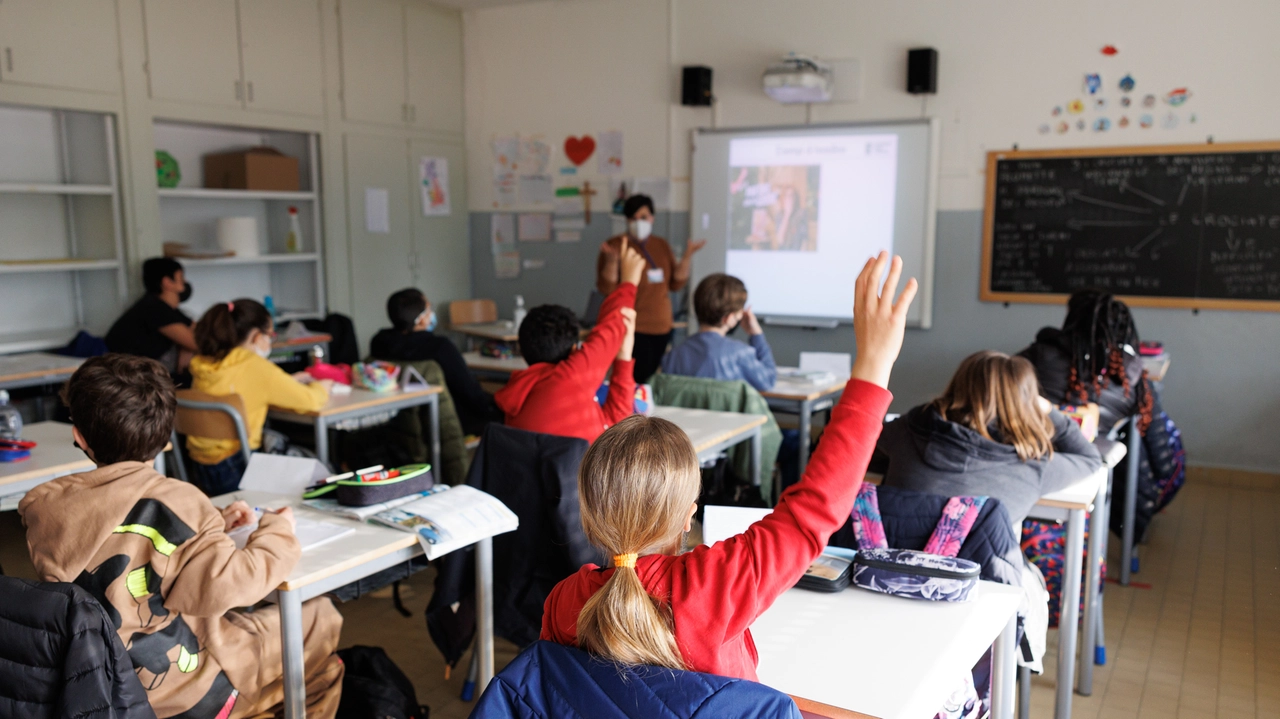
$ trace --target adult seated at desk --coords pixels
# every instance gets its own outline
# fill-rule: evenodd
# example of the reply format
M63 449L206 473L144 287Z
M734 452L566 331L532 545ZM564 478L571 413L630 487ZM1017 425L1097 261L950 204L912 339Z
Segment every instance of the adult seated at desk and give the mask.
M386 310L393 327L380 330L371 341L371 355L376 359L394 362L436 361L444 372L445 382L465 432L472 435L482 435L485 424L492 421L502 422L502 415L490 394L484 391L468 369L460 352L449 338L434 333L437 323L437 316L431 304L423 293L415 288L407 288L394 293L387 299Z
M664 373L728 381L743 380L761 392L771 390L776 382L777 372L771 350L759 322L746 303L748 292L740 279L723 273L715 273L704 278L695 290L694 307L699 323L699 332L678 346L663 359L662 368ZM739 326L745 327L749 345L726 336Z
M1100 454L1073 423L1039 395L1034 369L1027 359L984 350L963 360L942 396L929 403L915 407L883 428L870 471L884 473L883 485L947 497L971 495L995 497L1004 505L1019 535L1023 521L1040 497L1085 479L1103 466ZM1043 654L1048 621L1048 595L1041 577L1026 564L1023 585L1029 594L1027 631L1037 663Z
M109 352L136 355L158 360L173 376L185 371L190 360L197 351L192 319L179 309L179 305L191 297L192 285L186 281L183 267L177 260L161 257L146 260L143 265L143 281L146 293L115 321L104 339Z

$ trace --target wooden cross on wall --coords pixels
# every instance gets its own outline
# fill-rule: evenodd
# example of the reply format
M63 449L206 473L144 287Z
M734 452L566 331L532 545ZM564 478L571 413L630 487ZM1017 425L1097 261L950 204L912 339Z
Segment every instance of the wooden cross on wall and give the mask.
M598 194L596 190L592 189L589 181L584 181L582 188L580 190L580 196L582 197L584 204L585 223L589 225L591 221L591 202L594 195Z

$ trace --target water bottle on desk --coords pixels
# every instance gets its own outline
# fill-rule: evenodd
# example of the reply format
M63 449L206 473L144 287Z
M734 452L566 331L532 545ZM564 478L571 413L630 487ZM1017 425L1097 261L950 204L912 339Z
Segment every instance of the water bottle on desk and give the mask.
M18 409L9 403L9 395L7 390L0 389L0 439L17 440L21 438L23 423L22 417Z
M525 307L523 295L515 295L515 307L513 313L513 330L518 332L521 324L527 314Z

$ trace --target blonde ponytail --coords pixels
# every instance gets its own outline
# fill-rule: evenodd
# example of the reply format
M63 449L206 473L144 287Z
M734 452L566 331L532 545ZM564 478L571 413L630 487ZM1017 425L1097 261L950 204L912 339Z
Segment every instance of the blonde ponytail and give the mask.
M679 548L682 530L701 487L696 453L686 434L674 424L661 419L633 416L618 423L598 438L585 454L578 477L583 527L588 539L614 557L614 571L604 585L584 605L577 620L577 641L581 648L621 663L687 669L674 635L670 602L648 595L634 567L639 553L674 552Z

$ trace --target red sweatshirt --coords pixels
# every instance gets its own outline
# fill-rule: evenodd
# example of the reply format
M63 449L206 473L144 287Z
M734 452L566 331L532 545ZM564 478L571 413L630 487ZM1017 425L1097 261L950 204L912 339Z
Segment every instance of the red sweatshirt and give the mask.
M634 308L637 286L627 283L620 285L603 300L599 313L599 321L582 346L559 363L538 363L513 374L507 386L494 395L495 401L505 414L505 424L525 430L563 436L579 437L591 442L610 426L634 413L635 385L633 371L634 361L616 361L625 333L625 325L620 310L625 307ZM595 393L602 383L611 364L613 369L608 395L603 408L596 402Z
M784 492L773 512L736 537L677 556L655 554L640 557L635 568L648 593L671 603L675 636L683 658L692 671L756 680L757 652L748 628L782 593L794 585L825 547L831 534L849 517L892 396L886 389L856 379L849 384L801 481ZM581 608L616 570L587 565L554 587L545 603L541 638L576 647L576 623Z

